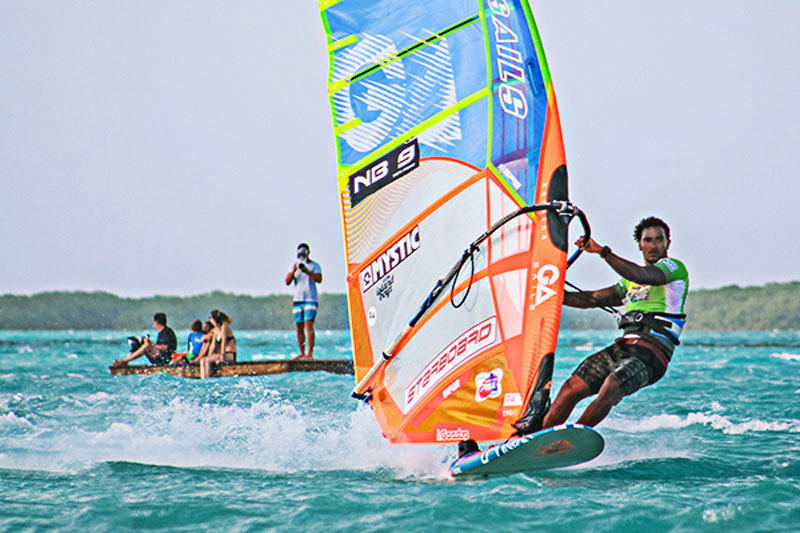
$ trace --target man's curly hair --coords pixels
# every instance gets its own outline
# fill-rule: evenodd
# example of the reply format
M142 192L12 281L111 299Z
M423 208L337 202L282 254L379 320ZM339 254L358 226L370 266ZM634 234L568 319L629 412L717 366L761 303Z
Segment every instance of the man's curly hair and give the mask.
M639 243L643 232L646 228L653 227L663 227L668 242L670 239L670 228L663 220L652 215L651 217L643 218L635 227L633 236L635 241Z

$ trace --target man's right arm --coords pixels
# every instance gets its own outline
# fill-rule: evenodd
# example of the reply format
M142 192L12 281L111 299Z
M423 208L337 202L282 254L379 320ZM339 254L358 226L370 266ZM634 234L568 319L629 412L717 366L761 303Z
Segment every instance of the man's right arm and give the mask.
M616 286L609 287L593 291L571 292L565 292L564 297L564 305L577 308L591 308L601 306L619 306L623 304L622 299L617 291Z
M297 267L297 263L295 263L292 268L287 275L285 279L285 283L287 286L291 284L294 279L294 275L296 271Z

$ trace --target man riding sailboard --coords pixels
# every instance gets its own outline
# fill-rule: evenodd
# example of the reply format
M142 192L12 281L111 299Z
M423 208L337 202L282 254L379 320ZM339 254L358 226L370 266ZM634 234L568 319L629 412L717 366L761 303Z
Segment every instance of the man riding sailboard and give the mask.
M591 238L585 243L580 239L577 244L582 251L599 255L621 278L617 284L596 291L565 292L564 305L580 308L587 308L625 305L626 313L619 318L619 326L624 332L614 343L584 360L562 387L543 421L544 428L564 423L578 402L592 395L597 395L578 420L578 424L595 427L622 398L656 382L664 376L685 323L685 305L689 287L688 272L682 262L667 255L670 244L670 229L664 221L654 216L640 220L634 231L634 237L642 253L645 264L640 266L613 253L609 247L600 245Z

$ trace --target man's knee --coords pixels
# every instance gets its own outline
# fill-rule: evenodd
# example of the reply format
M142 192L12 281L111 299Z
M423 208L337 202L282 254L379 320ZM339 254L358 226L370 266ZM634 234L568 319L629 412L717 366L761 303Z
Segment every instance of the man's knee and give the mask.
M616 405L622 398L619 380L612 374L607 376L602 385L598 393L598 397L611 405Z
M585 381L578 376L573 374L562 386L561 390L559 391L558 398L563 396L567 398L573 398L578 397L580 400L590 394L589 388Z

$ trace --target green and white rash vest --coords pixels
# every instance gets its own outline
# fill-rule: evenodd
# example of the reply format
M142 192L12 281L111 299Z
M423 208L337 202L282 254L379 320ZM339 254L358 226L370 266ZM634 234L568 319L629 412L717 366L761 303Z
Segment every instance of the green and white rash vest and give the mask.
M684 315L689 286L688 271L682 262L674 258L665 257L653 264L666 275L667 284L658 286L638 284L623 278L615 286L616 290L626 304L626 312L639 311L647 313L674 315ZM669 329L677 340L685 323L685 318L678 318L673 315L665 318L674 325ZM657 332L651 330L650 334L672 353L676 342Z

